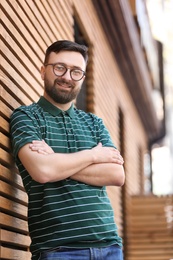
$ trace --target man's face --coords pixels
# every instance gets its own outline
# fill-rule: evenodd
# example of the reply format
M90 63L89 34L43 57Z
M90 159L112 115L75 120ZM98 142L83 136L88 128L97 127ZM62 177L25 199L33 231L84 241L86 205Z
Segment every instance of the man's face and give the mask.
M53 65L49 65L42 67L41 72L42 79L44 80L45 94L50 99L56 103L59 104L66 104L70 102L76 98L81 88L81 86L84 80L85 76L80 80L79 81L75 81L71 78L70 71L71 69L75 69L85 71L86 67L86 65L85 61L83 57L80 53L71 51L62 51L58 53L56 53L52 52L49 57L48 63L46 64L52 64L59 63L68 68L66 72L63 76L59 76L55 75L53 67Z

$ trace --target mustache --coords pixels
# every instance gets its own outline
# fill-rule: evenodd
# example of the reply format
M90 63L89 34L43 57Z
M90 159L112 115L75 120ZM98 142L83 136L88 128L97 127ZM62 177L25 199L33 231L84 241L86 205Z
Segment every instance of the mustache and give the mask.
M54 83L57 84L57 83L61 84L65 84L69 86L67 87L71 87L74 88L75 87L71 82L67 81L64 79L55 79Z

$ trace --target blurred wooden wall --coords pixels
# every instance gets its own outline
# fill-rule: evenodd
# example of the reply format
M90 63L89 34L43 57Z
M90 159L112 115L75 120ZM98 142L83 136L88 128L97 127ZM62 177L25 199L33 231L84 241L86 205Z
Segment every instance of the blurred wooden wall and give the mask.
M158 197L156 196L150 195L148 196L133 196L131 199L131 209L129 213L129 226L127 235L128 237L127 249L126 260L173 260L173 196L162 196Z

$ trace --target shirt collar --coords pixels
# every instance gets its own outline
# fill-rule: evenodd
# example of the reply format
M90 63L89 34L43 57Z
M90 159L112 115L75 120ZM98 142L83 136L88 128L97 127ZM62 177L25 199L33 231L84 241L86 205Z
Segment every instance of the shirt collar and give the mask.
M60 109L55 106L42 96L41 96L38 102L37 103L46 111L52 115L55 116L59 115L61 113L65 113L63 112L67 113L72 119L74 116L74 105L72 104L70 108L68 110L64 111Z

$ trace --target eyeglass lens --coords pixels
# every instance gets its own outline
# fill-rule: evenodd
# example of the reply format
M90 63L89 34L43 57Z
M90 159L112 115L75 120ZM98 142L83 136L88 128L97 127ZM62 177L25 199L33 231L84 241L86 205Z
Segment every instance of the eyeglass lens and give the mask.
M78 81L83 78L84 74L84 71L80 70L81 69L77 69L73 68L75 69L70 69L70 75L72 79ZM54 71L55 75L60 76L66 75L64 74L67 72L68 68L65 66L61 64L57 64L59 63L55 64L53 68L54 68Z

